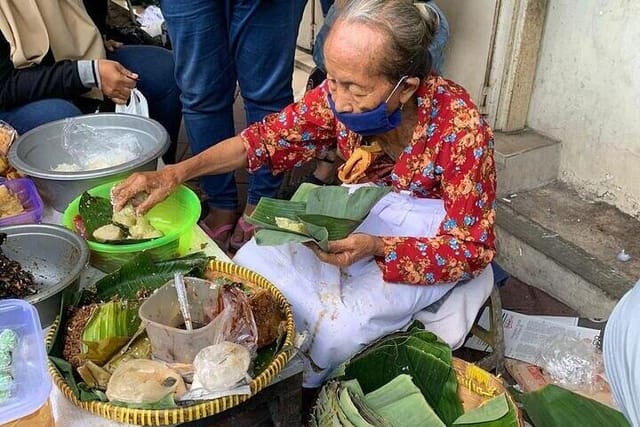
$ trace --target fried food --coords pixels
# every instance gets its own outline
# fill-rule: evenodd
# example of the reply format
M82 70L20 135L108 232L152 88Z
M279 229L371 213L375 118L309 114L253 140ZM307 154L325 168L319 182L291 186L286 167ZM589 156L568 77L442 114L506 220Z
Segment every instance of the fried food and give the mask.
M11 192L5 185L0 185L0 218L4 218L14 216L24 212L24 208L21 203L18 197Z

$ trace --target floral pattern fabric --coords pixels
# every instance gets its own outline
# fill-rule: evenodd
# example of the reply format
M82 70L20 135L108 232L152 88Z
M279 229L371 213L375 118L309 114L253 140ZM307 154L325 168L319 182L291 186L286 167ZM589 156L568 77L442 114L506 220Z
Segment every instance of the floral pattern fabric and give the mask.
M484 269L495 256L495 236L494 232L496 180L493 152L493 133L463 88L439 76L428 76L417 89L418 121L410 143L395 161L385 155L379 156L367 171L365 181L392 186L395 191L407 191L417 198L437 198L443 200L446 214L435 237L383 237L386 255L377 259L385 281L424 285L455 282L469 279ZM241 134L247 148L250 170L255 170L264 164L269 164L274 173L291 170L335 147L345 159L363 142L361 136L349 130L335 118L327 102L328 87L325 83L307 92L301 100L247 128Z

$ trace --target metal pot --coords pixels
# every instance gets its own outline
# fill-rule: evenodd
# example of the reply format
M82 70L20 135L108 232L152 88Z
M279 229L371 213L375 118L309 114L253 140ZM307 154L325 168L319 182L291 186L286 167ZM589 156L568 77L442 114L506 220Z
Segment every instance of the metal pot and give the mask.
M136 171L156 170L157 159L166 152L170 144L169 136L164 127L154 120L136 115L108 113L100 113L60 120L44 124L20 136L11 147L8 156L9 161L16 169L32 178L45 204L60 212L64 211L70 202L81 193L100 184L125 177ZM72 164L76 161L65 146L65 129L77 124L90 126L101 132L106 131L115 138L127 134L132 134L143 151L135 159L121 164L100 169L75 172L60 172L53 170L62 164ZM109 159L110 152L105 147L104 158Z
M7 233L7 240L2 246L3 254L10 259L19 262L23 269L33 274L36 283L40 285L38 293L24 299L36 307L43 329L51 325L60 311L63 292L67 290L74 292L78 291L80 282L80 275L87 265L89 260L89 251L86 241L76 234L61 226L50 224L29 224L0 227L0 233Z

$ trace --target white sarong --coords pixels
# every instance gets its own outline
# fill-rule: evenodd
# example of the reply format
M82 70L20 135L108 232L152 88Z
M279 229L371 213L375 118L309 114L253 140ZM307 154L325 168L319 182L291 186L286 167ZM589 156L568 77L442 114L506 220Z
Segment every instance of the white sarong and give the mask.
M259 273L274 284L292 305L297 330L309 332L306 344L302 350L312 361L305 361L304 387L317 387L341 363L375 339L406 327L412 320L414 315L442 298L456 283L422 286L385 282L373 257L360 261L345 269L321 262L310 249L298 243L278 246L260 246L252 239L240 249L234 258L234 262ZM356 231L381 236L417 236L430 237L436 234L445 214L443 200L429 199L418 199L406 194L392 192L383 197ZM426 328L433 331L453 346L459 346L471 327L478 311L490 293L493 283L492 269L489 265L480 275L452 292L437 313L428 313L425 319ZM465 296L465 288L471 292L472 297ZM461 319L453 319L457 312ZM464 306L471 299L472 304Z
M617 304L607 322L603 342L603 352L606 376L610 384L616 402L631 424L635 427L640 427L640 280Z

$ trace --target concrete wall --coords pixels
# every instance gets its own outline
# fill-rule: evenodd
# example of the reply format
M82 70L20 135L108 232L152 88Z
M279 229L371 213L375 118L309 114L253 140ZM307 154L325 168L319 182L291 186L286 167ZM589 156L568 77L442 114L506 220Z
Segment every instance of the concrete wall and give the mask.
M549 0L547 15L528 117L528 125L535 130L562 142L559 178L633 215L640 216L640 0Z

